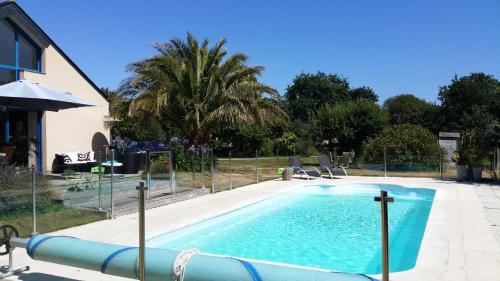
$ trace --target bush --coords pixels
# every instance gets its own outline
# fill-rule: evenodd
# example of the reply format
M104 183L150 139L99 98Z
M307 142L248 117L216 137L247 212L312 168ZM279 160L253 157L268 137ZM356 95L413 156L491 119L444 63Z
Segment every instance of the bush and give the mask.
M437 142L437 138L428 130L418 125L405 124L403 125L396 125L385 129L375 137L369 140L364 147L362 156L362 160L367 163L384 163L384 147L386 150L386 157L387 163L392 165L395 168L412 169L412 164L438 164L440 156L445 154Z
M168 158L168 154L164 153L166 154L159 154L157 158L152 160L151 159L149 170L150 168L150 173L153 175L164 174L168 174L169 172L170 162Z
M201 165L202 161L201 154L201 148L196 148L192 147L187 149L181 145L177 145L175 149L175 156L176 170L181 171L197 172L201 172ZM204 160L205 170L210 166L210 154L207 152L205 152L203 160Z
M187 150L187 151L183 148L177 148L176 151L176 169L179 171L189 171L200 172L201 170L201 155L199 155L200 151L193 151ZM207 165L208 161L204 161L206 162L205 164Z

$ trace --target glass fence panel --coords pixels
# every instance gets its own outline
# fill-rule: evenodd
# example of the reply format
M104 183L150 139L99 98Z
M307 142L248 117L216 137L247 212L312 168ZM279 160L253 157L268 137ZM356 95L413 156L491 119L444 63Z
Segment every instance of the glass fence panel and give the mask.
M283 168L299 165L306 171L319 171L323 178L329 178L332 172L335 179L346 175L351 176L426 177L447 180L457 180L461 170L465 175L465 180L469 181L474 179L474 172L479 173L483 182L497 182L500 169L500 159L498 151L493 151L481 166L464 168L438 156L410 156L386 155L385 160L377 163L357 160L347 155L321 155L295 156L295 160L287 156L271 156L233 157L238 152L219 152L212 155L211 149L187 149L173 154L169 151L133 152L128 154L119 151L113 156L111 151L95 153L94 160L82 166L64 162L53 165L52 172L43 175L34 171L29 167L20 167L0 164L0 224L12 224L20 230L22 236L27 236L34 231L42 233L95 221L109 217L112 209L115 216L137 211L138 199L136 188L142 180L150 188L147 194L146 208L151 208L194 197L212 192L212 185L216 193L263 181L279 179ZM33 184L35 182L36 228L33 227ZM293 178L305 178L297 172ZM171 166L174 158L176 166ZM115 160L111 168L111 159Z
M106 214L89 208L76 207L74 202L81 202L77 195L75 190L71 189L71 185L66 184L64 178L59 174L41 174L27 167L18 167L6 165L0 165L0 214L0 225L5 224L10 224L18 229L22 237L26 237L35 232L42 233L53 231L106 218ZM33 206L35 206L35 218L33 215Z
M442 164L439 156L413 156L387 155L387 160L386 165L387 175L395 177L417 177L440 178L441 175L440 171Z
M175 152L175 176L176 190L180 192L192 191L203 186L202 182L201 171L206 169L208 163L206 155L202 155L202 149L194 149L178 150L178 148ZM202 168L202 161L206 161L205 162Z
M51 175L40 175L37 181L37 188L41 190L45 189L49 190L51 206L43 210L37 209L37 232L43 233L87 223L107 218L107 211L98 209L99 198L98 179L90 178L90 174L85 174L80 172L73 175L49 174ZM41 202L37 200L37 205Z
M23 236L27 236L33 231L32 224L32 203L33 199L32 186L32 171L27 167L16 167L12 165L2 165L0 172L0 215L0 225L9 224L21 230ZM41 191L37 191L36 199L43 199L44 203L46 202L45 195ZM41 203L39 208L43 208ZM48 204L42 204L45 206Z
M247 185L257 183L257 162L256 158L251 158L231 157L231 178L224 180L219 178L219 181L228 183L230 179L232 188L236 188ZM224 161L224 159L221 160Z
M281 173L283 171L279 168L287 168L289 165L289 157L283 156L275 156L273 157L259 157L258 165L258 169L259 181L274 180L282 177Z

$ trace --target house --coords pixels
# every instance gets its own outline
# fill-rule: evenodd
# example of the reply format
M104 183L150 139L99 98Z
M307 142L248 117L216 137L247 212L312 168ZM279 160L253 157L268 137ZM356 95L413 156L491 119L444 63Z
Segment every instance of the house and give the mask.
M96 106L62 110L57 112L40 112L29 110L12 109L0 108L0 142L3 152L11 152L17 163L35 165L42 171L52 171L54 162L55 154L59 152L79 151L84 152L91 151L102 151L105 145L109 145L110 131L106 121L109 115L109 104L103 92L85 74L53 41L15 1L5 1L0 3L0 85L22 79L31 81L61 91L70 93L74 96L94 102Z

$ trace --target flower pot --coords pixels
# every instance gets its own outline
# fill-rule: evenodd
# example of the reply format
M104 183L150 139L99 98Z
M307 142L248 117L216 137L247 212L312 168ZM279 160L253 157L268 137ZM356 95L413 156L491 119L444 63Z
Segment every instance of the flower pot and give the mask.
M293 170L294 169L289 168L285 168L287 169L284 169L282 174L282 178L284 181L288 181L292 180Z
M457 173L457 181L463 181L468 180L469 176L468 174L469 166L467 165L456 165Z
M472 173L473 179L476 183L477 182L481 181L482 175L482 166L477 166L479 167L473 167L472 169Z

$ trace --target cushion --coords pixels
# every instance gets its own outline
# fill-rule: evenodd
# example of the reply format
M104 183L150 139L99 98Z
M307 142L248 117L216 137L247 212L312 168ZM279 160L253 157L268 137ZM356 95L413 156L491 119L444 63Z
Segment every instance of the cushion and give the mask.
M72 163L72 161L70 157L68 155L64 154L58 154L63 157L64 164L65 163Z
M91 161L90 156L90 152L85 152L87 153L77 153L77 158L79 162L84 162Z
M68 155L69 157L73 163L78 162L78 155L79 151L75 151L77 152L70 152L66 153L67 157Z

